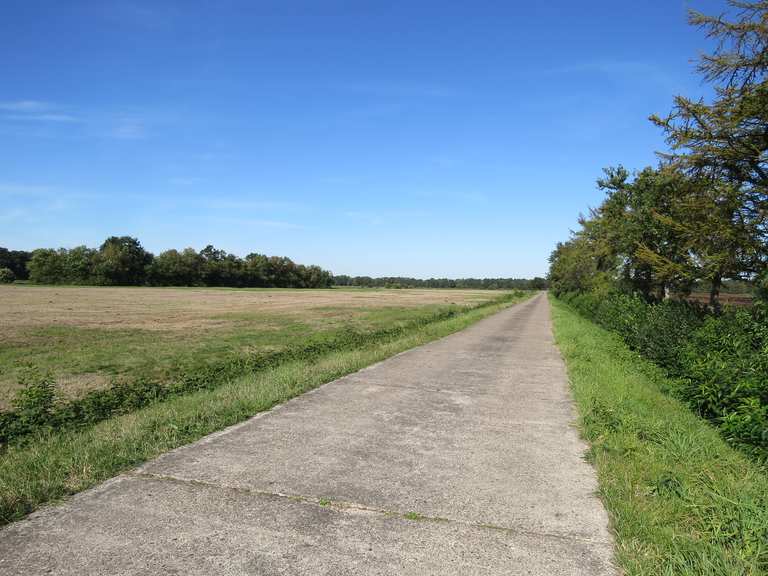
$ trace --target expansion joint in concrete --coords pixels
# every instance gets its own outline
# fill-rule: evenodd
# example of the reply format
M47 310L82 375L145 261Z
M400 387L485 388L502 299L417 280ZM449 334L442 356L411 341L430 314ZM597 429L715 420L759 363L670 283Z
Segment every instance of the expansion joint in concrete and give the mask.
M307 495L278 492L249 488L230 486L198 480L181 478L175 476L152 473L138 470L126 474L134 478L176 483L188 486L197 486L208 489L224 490L261 497L282 499L320 506L342 513L349 511L362 512L388 517L412 521L452 524L479 529L501 532L512 535L521 535L576 542L599 544L605 544L604 541L542 531L521 530L516 528L501 526L490 523L464 521L456 519L425 515L412 511L404 512L369 506L363 504Z

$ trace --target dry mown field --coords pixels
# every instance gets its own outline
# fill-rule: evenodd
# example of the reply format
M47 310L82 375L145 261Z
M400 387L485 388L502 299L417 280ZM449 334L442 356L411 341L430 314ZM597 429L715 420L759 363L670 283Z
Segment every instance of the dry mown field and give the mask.
M31 366L54 375L61 390L70 397L127 378L138 372L156 375L195 362L245 350L280 349L312 334L330 332L350 325L364 329L372 329L412 319L448 306L470 306L501 296L499 292L472 290L374 290L362 289L300 290L281 289L247 290L188 288L45 287L14 285L0 287L0 409L9 407L26 366Z
M239 313L273 313L312 317L325 308L364 308L415 307L452 304L471 305L491 298L499 294L487 291L410 289L398 290L337 289L319 290L266 289L252 290L188 288L58 287L14 286L0 286L0 330L3 336L29 327L48 326L63 326L160 330L182 330L203 328L230 323Z

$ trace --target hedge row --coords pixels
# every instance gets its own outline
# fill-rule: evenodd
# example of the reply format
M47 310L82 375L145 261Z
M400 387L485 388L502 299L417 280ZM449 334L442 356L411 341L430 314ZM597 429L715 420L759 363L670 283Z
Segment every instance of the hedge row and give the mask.
M762 462L768 462L768 309L763 303L749 309L727 309L722 314L714 315L701 306L683 301L667 301L650 305L638 297L621 294L564 294L559 297L582 314L621 336L628 346L665 369L674 383L670 393L686 402L693 410L716 426L728 441Z

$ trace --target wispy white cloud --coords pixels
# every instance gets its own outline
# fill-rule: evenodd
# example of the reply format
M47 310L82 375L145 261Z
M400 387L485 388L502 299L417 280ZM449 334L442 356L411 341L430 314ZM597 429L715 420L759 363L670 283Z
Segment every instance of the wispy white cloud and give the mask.
M34 100L18 100L16 101L6 101L0 102L0 112L7 112L1 117L5 120L21 122L44 122L65 123L78 122L79 118L63 109L59 105L49 102Z
M92 194L63 189L59 187L43 185L0 182L0 196L2 208L0 212L0 221L27 224L39 223L49 216L58 215L86 200L90 201L101 196Z
M19 100L17 101L0 101L0 110L14 112L38 112L51 109L54 107L51 103L33 100Z
M51 113L47 114L29 114L21 115L17 114L7 115L4 116L5 119L20 121L49 122L62 122L66 123L73 122L80 122L77 117L67 114L58 114Z
M42 197L49 196L52 192L52 188L48 186L33 185L13 183L0 183L0 196L4 196L8 197L12 196L21 197Z
M80 135L86 137L108 138L119 140L140 140L148 137L148 125L144 114L133 111L112 112L95 110L74 112L64 105L41 100L0 101L0 121L13 124L17 131L27 122L30 130L26 133L33 136L42 134L36 129L32 129L30 124L80 124ZM50 137L57 133L47 131L43 135Z
M596 74L609 77L646 83L650 81L662 85L674 85L677 80L660 66L652 62L629 60L593 60L567 64L560 66L542 70L541 74L545 76Z
M112 128L111 136L116 139L121 140L136 140L145 138L147 134L144 121L135 117L122 117L117 120L116 125Z

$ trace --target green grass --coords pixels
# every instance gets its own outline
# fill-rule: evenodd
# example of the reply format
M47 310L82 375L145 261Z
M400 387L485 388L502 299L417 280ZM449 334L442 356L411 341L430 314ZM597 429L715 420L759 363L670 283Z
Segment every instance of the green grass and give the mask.
M533 295L518 292L513 299L463 311L447 319L417 325L396 337L366 342L361 348L332 351L320 357L297 359L222 383L214 388L177 396L125 415L111 418L89 427L39 434L9 445L0 455L0 524L17 519L43 504L83 490L162 453L238 422L317 386L405 350L462 329L478 320Z
M580 417L581 430L591 446L589 457L597 468L601 497L610 515L615 533L617 561L628 575L747 575L768 573L768 478L765 471L726 444L714 429L676 400L663 393L671 385L659 369L630 350L614 335L583 318L565 304L552 298L555 337L566 362Z
M32 366L42 373L51 373L61 384L59 392L67 397L80 397L92 388L87 377L98 376L105 385L148 379L169 381L179 374L227 358L236 358L242 355L283 350L311 335L318 338L331 337L348 328L370 331L425 319L447 309L461 310L465 307L430 304L416 307L351 308L347 307L313 309L300 317L283 313L231 313L212 316L210 320L220 320L223 326L203 329L172 330L123 329L70 326L48 326L28 328L13 336L0 341L0 407L9 406L18 387L18 382L24 368ZM84 375L83 384L77 383Z

